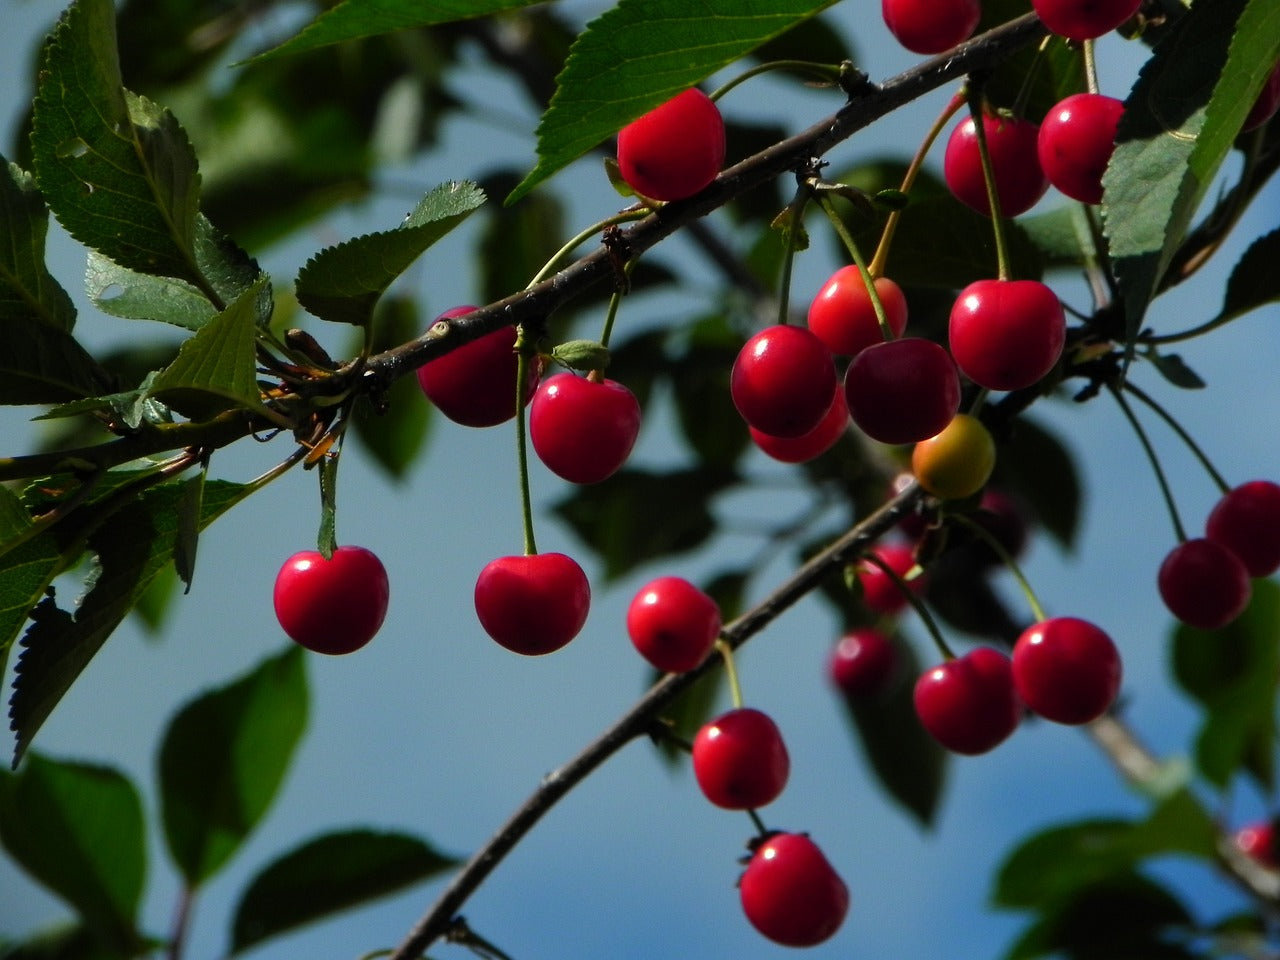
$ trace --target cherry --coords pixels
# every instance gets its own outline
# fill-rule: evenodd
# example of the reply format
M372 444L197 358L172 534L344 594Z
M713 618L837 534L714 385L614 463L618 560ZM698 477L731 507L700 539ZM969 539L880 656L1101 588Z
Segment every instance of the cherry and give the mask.
M1248 132L1266 123L1280 108L1280 62L1273 67L1242 125L1242 132Z
M949 344L955 363L968 378L980 386L999 391L1022 389L1036 383L1054 367L1063 351L1066 327L1064 311L1055 293L1040 281L987 279L974 282L962 290L951 310L949 324Z
M590 586L582 569L572 558L560 553L502 556L486 565L477 579L474 594L476 612L485 631L504 648L525 655L542 655L560 649L576 636L585 623L590 603Z
M944 429L933 437L915 444L912 455L912 470L921 488L941 499L961 499L974 495L985 486L995 465L996 451L993 438L981 420L968 414L958 413Z
M1122 670L1119 654L1109 635L1090 622L1072 617L1059 617L1045 620L1026 629L1016 642L1012 656L1013 677L1018 695L1026 706L1042 717L1062 724L1085 724L1101 716L1113 703L1120 687Z
M573 483L588 484L602 481L617 471L629 456L639 432L642 411L635 397L624 385L608 379L597 380L565 372L550 377L539 386L531 403L529 427L530 440L540 460L558 476Z
M1117 128L1124 109L1123 101L1096 93L1079 93L1063 99L1051 109L1040 127L1037 144L1039 162L1051 184L1068 197L1089 204L1100 203L1103 193L1102 178L1114 149Z
M1019 215L1034 206L1047 190L1049 183L1041 169L1037 153L1038 126L1028 120L984 114L983 124L995 179L1002 216L1011 217ZM944 178L951 191L961 202L980 213L990 216L990 208L973 118L969 116L953 129L944 152Z
M831 680L848 700L857 700L871 698L884 693L891 684L899 657L892 641L880 630L868 627L855 629L845 634L832 650L828 663L828 670Z
M945 748L959 754L974 755L988 752L1011 735L1020 722L1022 709L1015 690L1011 662L1005 654L993 647L978 647L961 657L944 662L920 676L914 688L913 696L916 713L927 732Z
M273 594L274 607L279 624L293 641L313 652L334 655L351 653L367 644L383 624L389 601L389 586L386 570L377 556L366 548L340 545L327 561L319 551L301 551L290 557L277 574Z
M1041 20L1051 32L1072 40L1081 41L1094 39L1108 33L1132 17L1141 5L1141 0L1032 0L1032 5Z
M695 737L692 749L692 765L699 787L709 801L719 807L737 810L754 809L770 803L780 795L788 779L790 767L789 757L778 727L767 714L752 708L736 708L702 726Z
M1277 851L1274 821L1267 820L1244 826L1235 833L1233 839L1239 849L1263 865L1272 869L1280 868L1280 858Z
M813 946L830 938L840 927L848 911L849 895L847 887L820 849L806 834L776 833L756 847L739 882L739 893L745 915L755 929L770 940L786 946Z
M1215 540L1199 538L1185 541L1174 548L1166 557L1159 570L1157 580L1159 592L1166 606L1182 622L1204 630L1216 630L1235 620L1248 605L1251 593L1251 583L1247 569L1233 551Z
M906 337L865 348L850 364L845 376L844 387L850 416L860 429L871 438L887 444L917 443L940 432L957 412L960 400L960 386L955 364L945 349L938 344L921 338Z
M687 90L628 124L618 134L617 157L622 178L640 195L660 201L680 200L699 192L715 178L723 164L725 153L725 132L723 120L716 104L697 88Z
M762 432L753 427L749 428L751 439L761 450L774 459L788 463L802 463L813 459L830 449L846 431L850 422L849 414L843 391L838 389L834 393L830 408L816 426L806 433L798 437L776 437Z
M664 576L651 581L636 594L628 609L626 620L628 633L637 650L655 667L663 672L680 673L694 669L703 662L715 643L721 627L721 615L717 604L711 597L686 580L675 576Z
M731 396L737 409L749 426L776 437L799 437L813 429L830 409L837 383L834 363L828 348L810 330L792 325L773 325L757 333L746 342L736 359L731 372Z
M1252 578L1268 576L1280 568L1280 485L1267 480L1255 480L1234 488L1223 496L1211 511L1206 523L1206 537L1227 547L1240 559Z
M510 420L515 414L514 397L518 358L514 350L517 332L513 326L506 326L462 345L449 353L428 362L417 370L417 379L424 393L446 417L465 426L488 427ZM531 362L527 367L525 403L532 397L539 380L538 365ZM473 306L459 306L439 314L438 321L464 315L478 309Z
M853 357L867 347L883 341L884 337L867 287L857 265L848 265L836 270L810 304L807 317L808 328L835 354ZM887 276L874 279L874 287L895 337L901 336L907 322L907 304L901 287Z
M858 579L861 585L863 602L871 612L883 615L891 615L902 611L910 602L898 586L879 565L864 558L857 566ZM902 578L917 564L912 547L898 543L877 545L871 552ZM917 577L908 583L914 593L923 590L924 577Z
M918 54L931 54L943 52L968 39L976 28L981 16L980 0L882 0L882 13L886 26L906 49Z

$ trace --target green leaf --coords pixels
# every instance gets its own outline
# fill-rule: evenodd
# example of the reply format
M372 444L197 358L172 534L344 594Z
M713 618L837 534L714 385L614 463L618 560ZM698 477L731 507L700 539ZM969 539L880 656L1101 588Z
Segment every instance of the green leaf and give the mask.
M1098 252L1085 207L1078 203L1069 203L1047 212L1019 217L1017 223L1044 258L1045 270L1081 267L1097 260Z
M484 302L495 302L516 290L523 289L559 249L569 231L565 227L565 214L561 199L553 193L543 193L522 204L510 207L495 205L487 208L476 254L481 275L480 292ZM491 196L505 196L518 184L520 174L504 170L485 178L481 183L485 193Z
M201 328L183 344L174 360L153 381L150 394L192 419L206 419L233 407L255 410L263 410L257 381L256 338L258 328L269 315L270 293L267 278L263 276L228 307Z
M0 324L13 317L24 317L67 332L71 331L75 318L75 308L66 292L49 273L45 264L45 247L48 223L48 212L31 176L0 155Z
M1273 267L1280 259L1280 228L1255 240L1250 246L1233 269L1227 283L1223 305L1217 319L1222 322L1249 312L1263 305L1280 300L1280 272Z
M121 948L116 948L104 943L82 924L77 923L40 931L19 942L0 942L0 956L5 960L130 960L132 951Z
M318 836L274 861L251 881L237 906L233 927L231 951L234 955L262 941L332 914L410 887L456 865L460 861L442 854L423 841L405 834L350 830Z
M1205 387L1204 381L1183 361L1181 356L1177 354L1162 354L1152 351L1143 355L1150 362L1164 378L1174 385L1186 389L1200 389Z
M158 764L164 834L171 855L190 887L198 887L228 861L267 811L280 786L306 725L308 702L304 652L293 646L231 684L203 695L183 707L171 721L160 748Z
M616 133L624 125L831 5L834 0L707 0L692 10L686 0L623 0L590 23L574 43L550 105L538 125L537 165L505 200L509 206L554 173Z
M1280 56L1280 7L1271 0L1219 0L1195 5L1157 45L1127 100L1117 133L1116 148L1104 178L1102 214L1125 306L1127 342L1131 345L1172 258L1186 234L1189 223L1230 149L1269 71Z
M1038 522L1066 549L1072 549L1079 527L1082 491L1080 478L1073 458L1058 438L1046 428L1023 416L1017 420L1008 439L1002 446L993 479L995 485L1016 491L1031 507Z
M66 331L23 317L0 318L0 404L22 404L55 403L96 395L106 385L106 377L86 350Z
M677 414L682 435L704 464L730 470L750 444L749 433L731 398L729 387L730 371L743 343L741 336L732 329L723 313L698 319L688 328L685 349L666 363L677 403Z
M144 887L146 868L146 835L140 795L128 779L115 770L32 755L19 773L0 772L0 840L8 853L34 878L69 903L98 938L134 956L141 942L135 922Z
M46 202L72 237L126 267L143 273L177 277L202 285L194 254L199 178L192 146L171 114L123 89L116 40L114 4L109 0L76 0L63 16L43 52L31 136L34 172Z
M425 196L397 229L361 236L321 251L311 258L297 275L295 296L305 309L322 319L364 326L370 322L374 305L389 285L430 246L448 233L485 201L484 193L473 183L463 181L443 183Z
M262 60L297 53L336 43L392 32L475 18L530 5L539 0L419 0L345 0L324 12L293 38L260 55L255 59Z

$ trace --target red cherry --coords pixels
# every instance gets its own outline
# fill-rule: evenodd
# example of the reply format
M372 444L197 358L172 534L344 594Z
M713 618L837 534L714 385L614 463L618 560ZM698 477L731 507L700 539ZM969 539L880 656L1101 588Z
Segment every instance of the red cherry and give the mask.
M872 612L883 615L899 614L910 603L897 585L879 565L865 558L857 566L858 579L861 585L863 602ZM870 551L902 579L916 564L913 548L905 544L891 543L877 546ZM923 589L924 577L917 577L908 583L914 593Z
M807 317L808 328L835 354L853 357L867 347L882 342L884 338L868 290L856 265L849 265L840 268L832 275L810 304ZM895 338L901 336L907 322L907 305L902 289L896 282L886 277L874 279L874 286Z
M389 602L389 586L386 570L376 555L363 547L339 546L327 561L319 551L297 552L285 562L277 575L273 593L274 608L280 625L293 641L314 652L335 655L351 653L369 642L383 623Z
M949 343L955 363L968 378L980 386L999 391L1015 390L1030 386L1044 377L1059 360L1065 341L1065 315L1060 302L1052 290L1037 280L978 280L962 290L951 311L949 326Z
M699 787L708 800L719 807L736 810L753 809L769 804L780 795L788 779L790 766L789 757L778 727L767 714L752 708L739 708L730 711L701 727L694 739L692 750L692 765Z
M974 31L981 16L980 0L882 0L882 13L886 26L906 49L918 54L931 54L943 52L968 39Z
M1247 132L1255 129L1270 120L1280 107L1280 63L1277 63L1270 73L1245 119L1242 128L1242 132Z
M992 647L979 647L958 658L946 661L921 675L915 686L913 695L916 713L928 733L948 750L965 755L975 755L987 752L1009 737L1020 723L1022 707L1016 695L1010 658Z
M1262 821L1241 828L1235 834L1233 839L1237 846L1246 854L1263 865L1272 869L1280 868L1280 859L1277 855L1274 821Z
M1024 704L1042 717L1062 724L1085 724L1102 715L1113 704L1120 687L1122 670L1120 658L1112 639L1098 627L1084 620L1071 617L1057 617L1035 624L1024 631L1016 642L1012 656L1013 677L1018 694Z
M883 693L891 683L898 660L898 656L892 641L882 632L873 628L857 628L844 635L833 649L828 662L830 679L847 699L854 700L873 698Z
M518 358L514 350L517 334L515 327L507 326L491 332L425 364L417 370L417 379L424 393L446 417L465 426L488 427L510 420L515 414L514 395ZM527 366L525 403L532 397L539 379L538 364L531 363ZM439 315L437 321L467 314L478 308L471 306L458 306Z
M1080 93L1065 98L1051 109L1040 127L1037 144L1039 162L1051 184L1068 197L1090 204L1100 203L1103 193L1102 178L1114 149L1116 133L1124 108L1123 101L1102 94Z
M756 848L739 882L739 892L744 913L754 928L770 940L788 946L813 946L830 938L840 927L848 911L849 895L847 887L816 844L806 834L780 833L768 838Z
M500 557L490 562L481 572L475 585L474 600L477 615L485 631L503 647L523 655L542 655L560 649L576 636L585 623L590 603L590 586L582 569L573 559L559 552L530 555Z
M731 393L734 404L748 425L775 437L799 437L813 429L830 409L836 387L835 366L829 350L811 331L794 325L773 325L759 332L748 340L736 358L731 374Z
M626 621L628 633L637 650L655 667L663 672L680 673L694 669L703 662L715 643L722 625L719 607L712 598L685 579L673 576L664 576L651 581L636 594L628 609Z
M986 114L982 119L995 178L1002 216L1013 217L1031 209L1047 190L1049 183L1041 169L1037 153L1038 126L1030 121ZM990 216L990 208L973 118L969 116L952 130L944 155L944 178L951 191L961 202L980 213Z
M1115 29L1133 16L1141 5L1141 0L1032 0L1032 5L1042 21L1051 32L1072 40L1081 41L1097 38Z
M1234 552L1216 541L1199 537L1182 542L1167 555L1158 572L1158 589L1167 608L1182 622L1204 630L1216 630L1235 620L1248 605L1251 593L1251 583L1247 569Z
M813 459L830 449L846 431L850 422L848 410L843 391L837 388L834 392L830 408L817 425L808 432L798 437L775 437L750 427L749 432L752 440L760 449L775 460L788 463L802 463Z
M845 376L844 386L850 417L871 438L887 444L913 443L934 436L946 426L959 409L960 387L955 364L945 349L936 343L919 338L906 337L874 345L864 350L851 362Z
M566 372L551 376L538 387L530 407L529 436L538 458L558 476L573 483L588 484L602 481L617 471L629 456L639 432L641 413L637 398L624 386L608 378L598 381Z
M697 88L685 91L624 127L618 134L617 158L622 177L637 193L656 200L667 201L682 199L700 191L714 179L722 167L725 154L725 132L723 120L715 103Z
M1252 577L1268 576L1280 568L1280 485L1266 480L1255 480L1234 488L1222 497L1210 513L1206 523L1206 537L1228 547L1240 559Z

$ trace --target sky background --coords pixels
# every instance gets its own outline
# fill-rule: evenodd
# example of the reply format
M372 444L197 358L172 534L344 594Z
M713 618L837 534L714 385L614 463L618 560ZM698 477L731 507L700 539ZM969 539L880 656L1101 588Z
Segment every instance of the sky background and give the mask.
M390 572L393 606L379 637L356 656L308 659L313 704L309 729L274 808L231 864L198 900L187 956L199 960L223 956L233 904L250 877L275 856L322 832L359 825L426 836L444 851L466 856L489 836L547 772L572 757L641 694L646 671L622 629L625 608L638 586L662 572L697 577L723 569L754 542L740 537L598 590L580 638L553 656L525 660L492 644L476 624L470 596L476 574L492 557L521 550L512 429L466 430L437 418L426 453L402 484L392 484L351 449L343 460L338 539L377 551ZM988 906L992 871L1022 835L1067 819L1144 811L1083 733L1045 723L1026 727L990 755L954 762L937 826L924 832L885 799L868 771L824 679L824 661L837 627L827 607L810 598L782 616L738 656L746 701L772 714L785 735L794 765L788 789L764 814L768 824L811 832L850 885L853 907L841 932L809 957L885 956L971 960L1000 956L1025 920ZM495 872L463 911L477 930L520 960L583 957L772 958L788 952L761 939L742 918L733 886L749 821L706 804L689 774L664 768L646 742L635 742L564 800ZM285 557L314 543L319 503L314 475L296 470L221 519L202 538L194 589L176 602L162 640L147 638L128 620L86 670L37 737L36 748L55 757L111 764L135 780L154 816L154 750L166 721L188 699L245 673L287 644L271 611L271 583ZM1039 537L1025 554L1025 569L1050 613L1086 616L1113 634L1124 658L1128 716L1142 738L1164 757L1187 750L1197 717L1172 685L1164 662L1170 622L1155 591L1155 569L1175 540L1150 469L1117 409L1104 398L1088 404L1040 403L1034 413L1076 452L1086 492L1083 528L1071 555ZM1198 394L1176 390L1143 367L1134 380L1169 406L1232 482L1280 475L1274 432L1280 409L1274 363L1280 352L1280 312L1272 305L1180 351L1209 386ZM483 73L478 54L456 84L501 106L501 115L449 121L442 150L387 176L425 191L445 179L476 178L499 166L531 167L537 110L522 94ZM396 944L441 889L438 882L261 946L253 958L353 957ZM0 0L6 35L0 61L0 147L7 152L26 103L29 52L60 10L53 0ZM1276 225L1280 194L1274 182L1204 274L1161 302L1149 322L1159 330L1181 329L1215 314L1224 274L1249 241ZM416 197L398 194L342 211L260 258L282 283L321 245L396 223ZM478 218L433 249L407 279L427 316L478 297L476 272L466 256ZM775 116L793 133L836 109L833 93L801 90L764 78L725 98L726 114ZM83 251L52 229L51 269L82 307L77 333L93 348L149 335L149 328L94 312L82 296ZM872 80L883 80L913 63L862 4L844 3L826 17L848 35ZM941 89L836 149L835 166L915 143L950 93ZM1147 417L1188 527L1197 529L1217 496L1211 482L1169 432ZM4 861L0 865L3 934L29 934L65 916L64 908ZM598 219L619 206L593 158L560 173L554 186L573 194L570 228ZM545 511L565 487L534 459L532 477L540 549L572 552L593 575L589 555ZM649 406L633 463L650 467L684 460L666 396ZM1159 867L1207 917L1241 903L1225 881L1171 860ZM623 305L617 336L708 300L709 285L662 296L636 296ZM156 934L169 928L178 882L154 834L144 922ZM288 453L281 443L219 453L213 475L246 481ZM1133 79L1135 51L1109 37L1098 45L1103 91L1123 97ZM818 243L797 262L792 295L802 304L836 266L829 243ZM739 523L764 510L781 517L797 506L783 491L717 503L718 516ZM21 452L34 432L23 411L0 411L5 453ZM1260 815L1268 801L1245 790L1225 814L1233 824ZM788 574L791 557L783 557L753 583L755 600ZM790 470L758 454L745 464L754 475L786 479ZM676 239L651 254L667 263L698 255ZM1079 282L1053 279L1067 302L1088 306ZM603 4L575 3L568 9L592 16ZM907 622L926 660L923 630Z

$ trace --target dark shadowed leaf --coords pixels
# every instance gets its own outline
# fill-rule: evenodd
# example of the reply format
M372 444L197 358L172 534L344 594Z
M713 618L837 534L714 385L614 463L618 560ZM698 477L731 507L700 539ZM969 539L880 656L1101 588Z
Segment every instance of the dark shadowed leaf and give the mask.
M47 270L44 258L49 214L31 175L0 156L0 324L19 316L69 333L75 321L75 308L66 292Z
M1144 355L1145 359L1149 361L1165 379L1176 386L1186 389L1202 389L1205 385L1204 381L1183 360L1179 354L1161 354L1153 352Z
M5 960L129 960L132 950L105 943L83 924L68 924L40 931L19 942L0 942L0 956Z
M682 337L684 349L668 360L667 365L677 403L677 414L682 435L704 464L719 468L731 468L750 444L748 428L732 402L729 386L731 370L744 341L731 326L724 314L714 314L698 320L689 326Z
M1223 305L1219 317L1225 319L1245 314L1265 304L1280 300L1280 271L1274 267L1280 260L1280 228L1255 240L1246 251L1233 269L1228 281Z
M1020 417L1013 426L1011 435L1002 446L993 480L995 485L1015 491L1032 509L1035 519L1067 550L1073 547L1078 529L1084 493L1074 460L1058 438L1045 428L1025 417Z
M513 207L492 206L487 209L477 254L482 279L480 289L483 302L494 302L524 288L532 280L572 233L565 230L563 204L555 194L544 193ZM486 178L480 185L488 196L504 196L513 189L520 177L512 171L503 171ZM581 256L600 242L598 236L584 245L571 256ZM564 267L572 257L558 265Z

